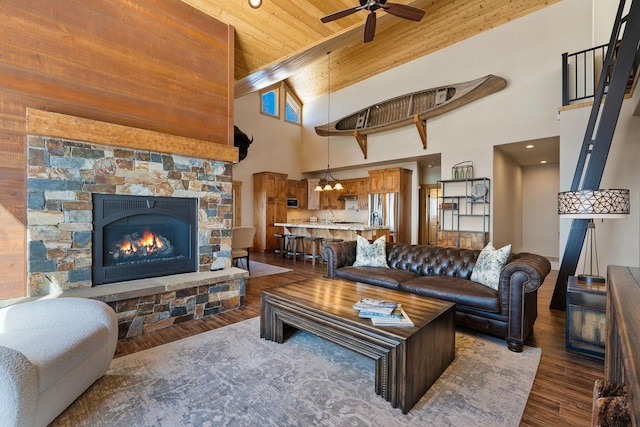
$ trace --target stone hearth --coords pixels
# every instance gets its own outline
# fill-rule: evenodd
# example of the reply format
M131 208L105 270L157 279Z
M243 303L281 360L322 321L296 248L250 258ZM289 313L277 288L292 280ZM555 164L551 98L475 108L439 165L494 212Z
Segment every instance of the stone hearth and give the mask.
M236 268L230 268L225 270L179 274L168 276L114 283L108 285L73 289L64 292L59 296L87 298L100 300L111 306L117 314L119 329L119 338L126 338L153 331L183 322L215 315L227 310L235 309L245 305L245 278L249 276L247 271Z

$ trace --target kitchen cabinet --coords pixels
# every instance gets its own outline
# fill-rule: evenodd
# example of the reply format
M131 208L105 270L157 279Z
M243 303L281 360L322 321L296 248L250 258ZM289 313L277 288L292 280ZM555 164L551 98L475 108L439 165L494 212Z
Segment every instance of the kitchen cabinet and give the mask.
M308 202L307 187L307 180L300 180L302 181L288 179L286 189L287 198L292 198L298 200L298 209L307 209Z
M289 198L298 198L298 185L299 181L295 180L287 179L286 194L288 199Z
M275 242L274 233L282 233L284 228L273 225L277 223L287 222L287 206L286 202L287 190L287 174L276 173L272 172L261 172L253 174L254 182L254 226L256 230L255 250L263 252L272 251L275 246Z
M327 210L341 210L345 209L345 204L344 200L339 197L345 194L344 190L332 190L330 191L324 191L320 192L320 209Z
M341 182L345 188L342 195L352 198L357 199L358 203L358 209L364 210L368 209L369 193L369 177L365 178L358 178L343 180Z
M389 169L371 170L369 171L370 183L370 193L386 193L401 192L403 184L407 176L411 176L412 171L401 168L387 168Z
M351 197L356 195L357 187L357 179L346 179L344 180L340 180L340 181L344 188L344 190L341 190L342 196L347 196Z

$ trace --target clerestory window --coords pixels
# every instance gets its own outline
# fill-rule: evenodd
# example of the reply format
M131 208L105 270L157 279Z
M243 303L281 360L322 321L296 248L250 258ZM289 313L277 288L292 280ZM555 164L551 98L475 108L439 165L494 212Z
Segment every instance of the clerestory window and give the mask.
M280 108L284 109L284 121L291 123L301 125L302 121L302 102L288 85L284 82L280 82L263 89L259 92L260 100L260 112L265 115L279 119L280 117Z
M279 91L280 85L279 83L260 90L260 101L261 105L260 112L263 114L276 118L280 119L280 115L279 106L280 102Z

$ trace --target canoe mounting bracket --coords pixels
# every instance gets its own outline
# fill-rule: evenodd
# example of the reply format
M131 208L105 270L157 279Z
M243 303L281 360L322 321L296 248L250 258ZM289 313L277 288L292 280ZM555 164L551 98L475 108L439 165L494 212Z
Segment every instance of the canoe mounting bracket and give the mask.
M367 159L367 136L368 135L359 133L357 129L354 132L354 137L355 137L360 148L363 153L364 157L364 159Z
M427 127L426 120L422 120L420 119L418 114L414 114L413 119L421 140L422 141L423 149L426 150L427 148Z
M427 125L426 120L421 120L418 114L413 115L413 120L420 137L424 150L428 149L427 148ZM367 150L368 146L367 142L367 134L360 133L357 129L354 132L354 136L364 156L364 159L367 159Z

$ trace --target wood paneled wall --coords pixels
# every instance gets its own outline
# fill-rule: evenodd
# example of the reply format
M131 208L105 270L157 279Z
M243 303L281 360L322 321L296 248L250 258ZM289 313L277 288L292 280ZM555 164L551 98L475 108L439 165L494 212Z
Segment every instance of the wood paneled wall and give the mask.
M28 107L233 146L233 28L214 19L178 0L22 0L18 2L2 2L0 10L0 299L24 295L26 275L25 225L26 221L26 111Z

